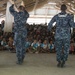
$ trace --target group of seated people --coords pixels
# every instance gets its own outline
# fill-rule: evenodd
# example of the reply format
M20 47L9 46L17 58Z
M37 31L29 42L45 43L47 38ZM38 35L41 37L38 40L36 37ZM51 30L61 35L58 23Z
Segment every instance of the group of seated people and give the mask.
M54 37L53 33L48 32L47 30L47 26L42 24L38 25L33 24L33 25L26 24L28 25L26 25L28 33L26 41L26 46L25 44L26 48L26 51L31 53L35 53L44 52L44 53L49 52L54 52L54 43L53 39L54 41ZM14 40L14 33L12 32L13 33L8 32L10 33L4 32L3 31L0 26L0 36L1 34L0 39L0 49L3 50L8 50L14 52L15 51Z
M54 45L53 41L50 41L49 44L47 40L44 40L43 42L40 40L34 40L31 44L28 40L28 42L26 42L26 46L27 52L32 53L50 53L51 51L51 53L55 52Z
M54 53L55 51L54 40L55 28L57 27L54 26L50 32L48 31L47 30L47 25L45 24L39 24L35 25L37 24L31 24L33 25L26 24L28 34L26 40L26 45L25 43L26 48L26 52L33 53ZM10 32L8 33L3 31L0 25L0 50L8 50L12 52L16 52L14 44L14 33L12 32L11 34ZM73 40L74 36L73 35L73 38L71 40L70 53L74 53L75 51L75 47L74 38Z

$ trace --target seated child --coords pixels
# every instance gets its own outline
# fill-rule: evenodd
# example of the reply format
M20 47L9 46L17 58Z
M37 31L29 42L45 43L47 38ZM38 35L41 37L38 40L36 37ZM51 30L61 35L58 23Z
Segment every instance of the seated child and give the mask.
M48 52L48 47L47 40L43 40L45 41L41 44L41 52L45 53Z
M3 38L3 40L1 42L2 50L4 50L8 48L8 46L5 38Z
M50 41L49 45L48 43L48 48L52 54L53 50L54 52L54 46L53 41Z
M34 53L38 53L37 46L38 48L37 40L34 40L32 44L31 45L31 51L29 52Z
M25 46L27 53L30 49L31 44L29 40L27 39Z
M38 45L37 49L40 53L41 47L41 40L42 39L38 40L37 45Z
M13 42L13 38L11 37L9 37L8 43L9 51L14 52L16 52L15 49Z

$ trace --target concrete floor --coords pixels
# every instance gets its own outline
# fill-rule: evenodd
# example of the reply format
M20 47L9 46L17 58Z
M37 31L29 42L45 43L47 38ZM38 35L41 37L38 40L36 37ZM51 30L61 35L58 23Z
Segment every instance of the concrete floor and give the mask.
M15 53L5 52L0 51L0 75L75 75L75 55L69 55L69 58L67 62L66 63L66 67L64 68L57 68L56 63L57 65L55 54L31 54L27 53L26 56L25 60L23 64L24 65L18 65L14 62L16 62L16 54Z

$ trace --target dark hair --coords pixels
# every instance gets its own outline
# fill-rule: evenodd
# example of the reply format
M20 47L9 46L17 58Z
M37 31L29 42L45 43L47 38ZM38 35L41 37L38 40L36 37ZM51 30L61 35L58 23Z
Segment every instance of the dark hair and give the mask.
M21 4L19 7L20 10L24 9L24 8Z
M61 5L61 10L64 11L67 9L67 6L64 4Z

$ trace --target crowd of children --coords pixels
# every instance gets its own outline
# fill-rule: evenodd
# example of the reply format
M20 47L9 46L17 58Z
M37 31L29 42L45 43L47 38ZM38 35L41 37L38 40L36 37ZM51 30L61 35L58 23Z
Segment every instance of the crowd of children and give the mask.
M37 25L33 24L32 25L26 24L28 35L27 36L26 43L25 47L26 45L26 52L33 53L54 53L55 51L54 41L55 29L57 27L54 26L51 31L52 32L47 31L47 25L43 24L37 24L39 25L35 24ZM14 39L14 33L12 32L11 34L10 32L8 33L3 31L4 23L4 21L2 21L0 25L0 50L8 50L12 52L15 52ZM70 46L70 53L73 54L75 53L75 41L74 37L75 39L75 34L73 33Z
M27 32L28 30L27 43L26 44L27 52L34 53L46 53L55 52L54 42L54 38L55 26L52 30L52 32L48 32L47 29L47 25L43 24L45 25L41 24L37 25L33 24L34 25L28 25L27 23L27 30L28 28Z

